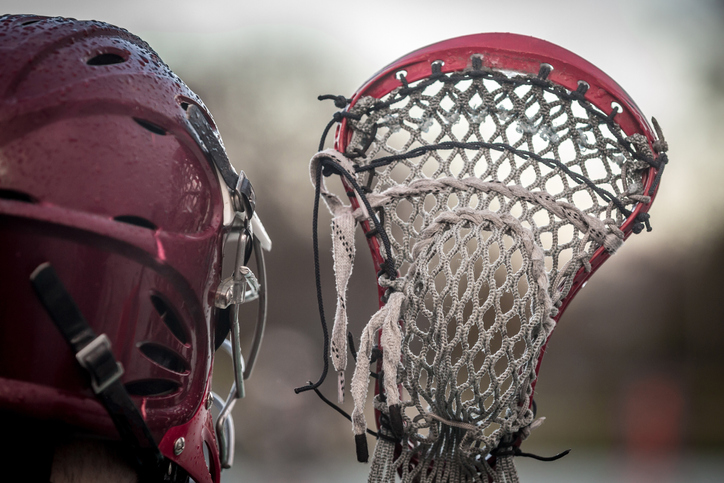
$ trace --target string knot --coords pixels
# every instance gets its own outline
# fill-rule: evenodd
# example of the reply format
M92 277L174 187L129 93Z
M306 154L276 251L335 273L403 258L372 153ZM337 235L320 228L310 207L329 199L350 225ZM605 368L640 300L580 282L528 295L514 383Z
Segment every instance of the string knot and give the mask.
M645 225L647 232L653 231L652 230L652 228L650 224L650 214L648 213L639 213L636 219L639 224L641 224ZM639 227L639 233L642 229L642 227Z
M656 118L652 118L652 122L655 130L657 134L657 140L654 141L653 146L654 151L658 154L668 152L668 144L665 139L661 128Z
M388 273L384 273L378 277L378 282L380 286L391 290L397 292L403 292L406 280L406 277L398 277L391 280L387 274Z
M326 100L333 100L335 105L339 109L343 109L352 101L341 94L336 96L332 95L320 95L317 99L321 101Z

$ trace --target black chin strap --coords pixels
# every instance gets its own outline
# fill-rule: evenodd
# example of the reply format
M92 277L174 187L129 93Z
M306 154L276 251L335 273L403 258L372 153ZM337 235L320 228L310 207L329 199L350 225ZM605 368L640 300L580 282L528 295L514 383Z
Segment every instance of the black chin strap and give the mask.
M97 336L82 314L50 263L46 262L38 266L30 276L30 281L41 303L70 346L80 364L89 374L92 388L110 416L123 441L129 444L136 458L136 462L142 481L167 481L168 474L164 467L165 460L141 414L131 399L120 379L124 368L114 357L108 337L104 334Z

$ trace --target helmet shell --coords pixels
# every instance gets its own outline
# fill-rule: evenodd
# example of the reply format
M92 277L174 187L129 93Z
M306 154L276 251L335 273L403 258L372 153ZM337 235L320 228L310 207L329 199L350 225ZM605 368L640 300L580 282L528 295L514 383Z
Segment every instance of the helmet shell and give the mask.
M123 29L102 22L31 16L0 16L0 264L3 274L0 278L0 409L57 420L104 435L118 437L111 421L92 391L89 382L71 350L39 302L27 278L43 261L51 263L94 331L109 336L113 352L125 369L122 378L158 443L168 434L188 434L186 455L180 458L162 444L164 455L178 462L204 446L216 447L206 400L212 363L216 310L212 295L220 280L225 186L193 137L184 111L194 103L215 126L204 104L161 60L145 42ZM210 478L201 456L198 468L185 468L197 482ZM217 451L213 451L211 474L219 474Z

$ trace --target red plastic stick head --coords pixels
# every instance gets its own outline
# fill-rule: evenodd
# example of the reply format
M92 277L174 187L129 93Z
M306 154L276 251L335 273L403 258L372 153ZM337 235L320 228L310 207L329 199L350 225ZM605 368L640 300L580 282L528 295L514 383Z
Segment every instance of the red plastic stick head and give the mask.
M642 113L624 90L598 68L565 49L532 37L497 33L466 36L431 45L399 59L377 73L354 94L338 129L334 155L323 153L314 158L348 171L344 181L352 205L350 212L366 231L376 270L393 263L398 279L388 270L379 273L380 309L363 333L362 345L368 349L370 334L382 327L379 343L383 352L400 354L403 370L394 375L396 361L386 360L384 394L376 400L391 422L402 398L406 440L416 450L400 453L403 482L415 479L414 459L434 471L457 471L444 466L463 453L467 466L492 472L496 454L509 458L511 445L517 446L533 427L533 392L545 345L562 312L586 280L631 235L649 227L648 214L666 159L666 144L657 139ZM368 356L359 355L352 394L362 394ZM355 396L355 434L364 431L363 398ZM400 379L407 394L393 394L394 382ZM395 309L387 306L389 292L395 293ZM358 210L361 197L369 200L368 210ZM382 428L388 434L401 433L401 423L396 429ZM390 321L400 316L402 333ZM334 235L349 243L342 231ZM335 217L343 212L335 202Z

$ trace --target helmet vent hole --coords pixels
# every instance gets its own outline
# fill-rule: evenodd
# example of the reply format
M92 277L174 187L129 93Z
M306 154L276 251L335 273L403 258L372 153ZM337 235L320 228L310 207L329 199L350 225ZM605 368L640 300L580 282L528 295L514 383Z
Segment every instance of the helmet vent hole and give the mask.
M124 385L127 391L131 396L150 397L157 397L171 394L179 390L181 386L178 382L166 379L148 379L144 380L133 381Z
M197 108L206 120L213 130L217 130L216 126L213 120L207 110L194 100L187 97L180 97L182 96L176 98L179 105L182 109L188 113L189 109L193 107Z
M124 57L118 54L114 53L104 53L95 56L87 60L87 65L93 66L97 66L110 65L122 63L126 61Z
M150 360L156 364L170 371L181 374L187 374L189 371L189 367L186 361L178 354L174 351L168 348L158 344L147 342L139 343L138 349Z
M132 215L122 215L114 217L115 221L121 222L145 228L152 230L156 230L158 228L155 224L148 220L144 218Z
M147 130L155 134L160 135L166 135L166 130L159 126L146 120L141 119L133 117L134 121Z
M166 301L156 294L151 294L150 298L153 305L162 320L172 333L182 344L186 345L188 340L185 332L179 318L173 309L168 305Z
M14 190L4 189L0 189L0 199L4 199L8 200L25 202L30 203L36 203L37 201L36 199L26 193Z

